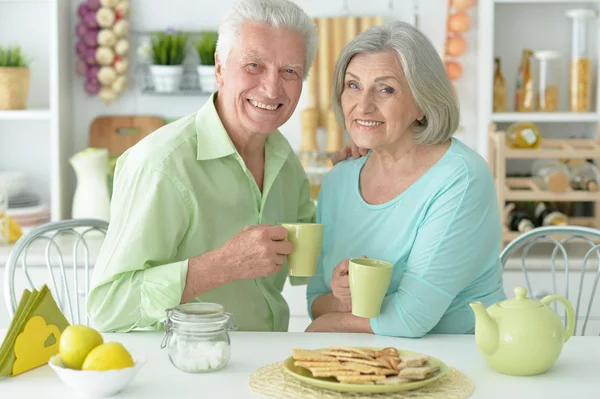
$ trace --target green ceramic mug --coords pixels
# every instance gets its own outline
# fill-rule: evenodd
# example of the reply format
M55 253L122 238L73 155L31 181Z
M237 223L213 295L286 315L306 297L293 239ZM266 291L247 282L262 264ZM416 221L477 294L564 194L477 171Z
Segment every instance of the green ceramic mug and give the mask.
M280 224L288 231L287 241L291 242L293 246L293 250L288 256L288 275L293 276L309 277L316 275L316 267L322 246L324 230L324 225L315 223L284 223Z
M380 314L381 307L391 281L393 266L391 263L375 259L361 258L353 258L349 260L349 283L352 300L352 314L359 317L368 318L376 317Z

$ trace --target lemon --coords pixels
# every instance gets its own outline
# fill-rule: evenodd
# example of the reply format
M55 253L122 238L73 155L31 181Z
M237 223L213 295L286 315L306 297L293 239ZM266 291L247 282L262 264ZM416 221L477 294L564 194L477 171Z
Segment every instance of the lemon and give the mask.
M134 362L129 352L119 342L107 342L96 347L90 352L83 363L82 370L94 370L99 371L121 369L135 366Z
M86 357L92 349L103 343L103 336L97 331L90 327L82 325L70 325L61 334L59 345L59 352L62 360L67 367L74 369L80 369Z

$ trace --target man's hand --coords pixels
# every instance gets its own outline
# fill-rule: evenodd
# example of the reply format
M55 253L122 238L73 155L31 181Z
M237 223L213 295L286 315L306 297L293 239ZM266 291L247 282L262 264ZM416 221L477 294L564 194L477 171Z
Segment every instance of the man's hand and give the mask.
M332 275L331 284L332 293L339 302L342 308L340 311L350 312L352 309L351 294L349 284L349 260L345 259L340 262L333 271Z
M332 158L333 166L340 162L350 157L351 156L356 159L362 157L368 153L368 149L363 148L359 148L354 142L351 142L343 148L335 152Z
M292 252L293 247L290 242L284 241L287 236L287 231L284 227L265 225L247 226L234 236L221 248L223 256L223 263L231 272L233 279L249 279L265 277L280 271L282 266L287 260L287 255Z

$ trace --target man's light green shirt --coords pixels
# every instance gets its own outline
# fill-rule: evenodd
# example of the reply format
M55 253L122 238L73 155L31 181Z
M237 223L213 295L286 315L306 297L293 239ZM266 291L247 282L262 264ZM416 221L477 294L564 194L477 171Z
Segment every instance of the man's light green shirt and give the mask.
M121 156L116 166L110 225L94 269L87 309L93 326L102 331L128 331L135 328L161 328L167 309L178 306L184 288L189 259L222 246L230 238L248 225L314 221L315 208L309 197L309 183L301 163L279 130L270 134L265 145L265 167L262 193L230 139L214 107L214 94L199 111L165 126L151 134ZM279 272L265 278L236 280L199 296L196 301L221 303L234 316L242 331L287 331L289 320L289 307L281 294L287 275L287 266Z

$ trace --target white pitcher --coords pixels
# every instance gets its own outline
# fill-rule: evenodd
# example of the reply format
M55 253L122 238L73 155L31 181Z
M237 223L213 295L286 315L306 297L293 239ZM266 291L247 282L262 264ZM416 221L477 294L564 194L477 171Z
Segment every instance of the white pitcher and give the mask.
M88 148L72 156L69 161L75 172L77 180L77 184L73 199L72 210L72 218L76 219L85 218L91 218L109 221L110 217L110 200L108 188L107 176L109 157L108 149L104 148Z

